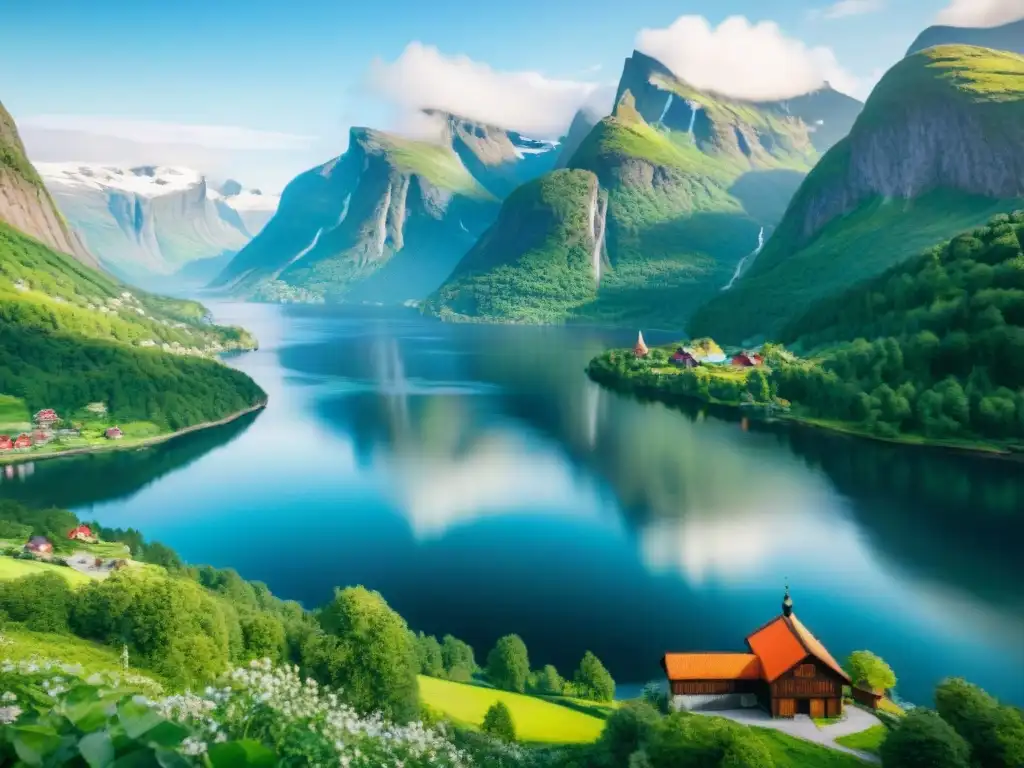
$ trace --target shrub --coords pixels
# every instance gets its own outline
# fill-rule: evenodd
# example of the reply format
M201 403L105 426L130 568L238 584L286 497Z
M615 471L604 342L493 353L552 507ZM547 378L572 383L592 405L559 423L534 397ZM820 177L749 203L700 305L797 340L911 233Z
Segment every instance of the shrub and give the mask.
M605 728L598 742L598 747L609 759L611 764L617 766L625 764L633 753L643 748L650 736L652 730L659 719L659 712L646 702L628 702L611 714L607 719Z
M972 762L980 768L998 768L1024 765L1024 722L1019 711L1002 705L982 689L959 678L944 680L936 689L935 698L938 714L970 745Z
M68 623L72 598L72 591L66 580L57 573L39 573L0 583L0 608L10 620L20 622L30 629L42 632L68 632Z
M473 648L463 641L451 635L447 635L442 640L441 649L443 666L448 679L459 682L468 682L477 669Z
M774 764L767 747L752 730L724 719L696 716L683 713L676 713L661 719L652 729L646 749L652 768L676 768L681 765L704 766L714 766L727 765L731 768L773 768Z
M846 664L846 669L854 684L873 690L888 690L894 688L896 684L896 677L890 666L882 659L869 651L855 651L849 657Z
M488 656L487 667L487 676L491 683L502 689L521 693L525 691L527 679L530 672L528 655L526 645L518 635L509 635L499 639L497 643Z
M511 712L505 703L497 700L486 712L482 725L483 732L505 741L514 741L516 737L514 723Z
M574 677L574 685L580 697L596 701L606 702L614 700L615 684L613 678L600 661L592 652L587 650Z
M947 723L937 713L921 709L915 709L903 717L896 728L890 732L881 747L882 764L888 768L969 768L969 748L967 742Z
M445 677L445 668L443 660L441 645L435 636L420 632L414 639L419 666L419 670L421 674L433 677L441 678Z

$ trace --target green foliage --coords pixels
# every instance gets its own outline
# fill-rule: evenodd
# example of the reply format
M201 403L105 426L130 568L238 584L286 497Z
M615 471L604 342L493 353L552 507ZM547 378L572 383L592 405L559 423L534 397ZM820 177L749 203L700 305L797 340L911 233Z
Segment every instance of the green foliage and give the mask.
M900 720L881 746L881 757L886 768L966 768L970 765L968 745L960 735L935 712L916 708Z
M579 697L600 702L609 702L614 700L615 682L610 674L598 658L591 652L587 650L574 676L574 688Z
M445 677L445 667L442 652L442 648L436 637L432 635L426 635L422 631L415 636L416 652L419 663L419 674L442 678Z
M451 635L447 635L443 638L441 647L443 667L447 679L457 682L467 682L471 680L472 676L478 669L473 650L468 644Z
M405 621L391 609L380 594L361 587L350 587L336 591L334 599L319 611L319 620L327 635L319 640L319 647L314 644L309 665L319 672L318 678L344 691L347 702L360 712L366 713L378 711L399 722L407 721L416 716L418 709L417 673L419 666L413 641Z
M559 696L566 692L566 682L558 672L555 666L548 664L538 671L531 674L528 686L531 692L549 696Z
M859 685L873 691L886 691L895 687L897 679L891 667L882 659L869 651L854 651L847 659L845 669L855 685Z
M28 159L23 145L19 137L14 119L0 103L0 171L9 170L38 190L43 190L43 183L36 170Z
M504 741L514 741L516 737L515 726L511 712L504 702L496 701L488 710L484 718L481 728L483 732L496 737Z
M522 693L525 691L530 669L527 649L522 639L517 635L508 635L499 639L494 647L488 655L486 673L490 682L500 689Z
M78 519L74 514L66 510L54 509L31 509L17 502L8 500L0 500L0 523L12 534L28 529L28 533L22 535L22 542L11 536L19 545L31 535L42 536L49 540L57 552L68 552L74 547L67 539L67 533L78 525Z
M20 622L28 629L41 632L67 632L72 593L67 581L57 573L42 573L37 575L31 575L9 581L0 582L0 614L13 621Z
M834 740L839 744L855 750L872 754L879 754L881 747L889 732L889 728L884 725L876 725L863 731L838 737Z
M627 702L609 716L597 746L609 757L611 765L616 766L626 765L631 755L645 747L660 717L660 712L646 702Z
M286 638L285 629L282 623L277 617L265 612L257 612L244 615L240 618L240 624L244 649L243 660L253 660L268 659L276 663L284 660L286 653Z
M1003 705L980 688L959 678L944 680L936 689L935 698L937 712L970 746L972 763L979 768L995 768L1024 765L1024 720L1019 709Z
M698 768L774 768L774 762L768 748L752 730L723 719L689 715L682 713L675 713L660 720L652 730L646 752L652 768L674 768L680 764Z

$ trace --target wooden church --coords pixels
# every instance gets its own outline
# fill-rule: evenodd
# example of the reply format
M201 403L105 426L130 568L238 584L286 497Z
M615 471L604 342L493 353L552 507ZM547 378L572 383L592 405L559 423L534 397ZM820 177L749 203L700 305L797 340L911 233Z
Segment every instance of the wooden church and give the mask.
M750 653L713 652L697 653L667 653L661 662L669 681L671 705L678 710L701 711L761 707L777 718L805 714L813 718L838 717L842 712L844 686L851 685L851 681L840 665L793 613L793 603L787 587L782 606L782 614L755 631L745 639Z

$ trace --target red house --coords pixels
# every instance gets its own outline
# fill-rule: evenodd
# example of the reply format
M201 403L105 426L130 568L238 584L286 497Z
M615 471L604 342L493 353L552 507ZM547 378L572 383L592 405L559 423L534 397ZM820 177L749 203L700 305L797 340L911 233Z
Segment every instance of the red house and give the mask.
M713 652L709 653L668 653L661 662L669 681L672 706L677 710L704 711L760 707L776 718L806 714L813 718L837 717L842 714L843 686L852 684L850 678L822 644L793 613L793 604L787 589L783 602L783 613L745 638L750 653Z
M14 445L12 439L7 435L0 435L0 451L4 451L13 449Z
M763 363L763 359L761 355L754 353L743 352L733 357L731 362L733 366L745 368L761 366Z
M91 542L91 541L95 541L96 537L88 526L82 524L68 532L68 539Z
M34 421L41 426L48 426L53 424L60 420L56 412L52 409L43 409L35 414Z
M109 428L105 431L105 437L108 439L121 439L123 436L123 431L117 426Z
M40 536L32 536L24 547L25 551L38 555L46 556L52 554L53 548L51 542L44 537Z
M30 448L32 445L32 440L28 434L21 434L14 442L13 447L16 449Z
M673 364L682 367L689 369L702 365L691 353L680 347L677 350L670 359Z
M36 430L31 437L34 444L44 444L48 442L52 439L52 435L48 432L41 430Z

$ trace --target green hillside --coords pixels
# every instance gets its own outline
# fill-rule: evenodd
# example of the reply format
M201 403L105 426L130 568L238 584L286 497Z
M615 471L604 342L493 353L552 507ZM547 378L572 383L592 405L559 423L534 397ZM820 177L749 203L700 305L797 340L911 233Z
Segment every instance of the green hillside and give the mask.
M445 319L554 323L572 321L681 325L695 307L726 285L744 258L757 248L762 228L770 227L781 211L776 201L790 195L815 153L802 123L778 119L749 104L711 98L675 82L671 86L702 102L692 121L703 115L700 131L675 130L643 120L627 90L614 112L595 126L567 165L571 172L557 171L517 191L506 200L497 224L475 245L424 309Z
M692 333L713 335L731 343L768 338L818 300L876 274L961 231L984 223L993 215L1021 207L1024 190L1024 56L968 47L937 47L899 62L878 84L849 137L831 149L804 181L767 246L737 284L697 312L691 324Z
M261 389L245 375L211 359L217 352L255 347L255 341L244 329L214 326L207 321L208 311L196 302L162 298L128 290L125 285L0 223L0 391L9 403L16 399L30 412L49 407L70 415L95 402L106 402L111 422L147 421L167 431L222 418L266 399Z

